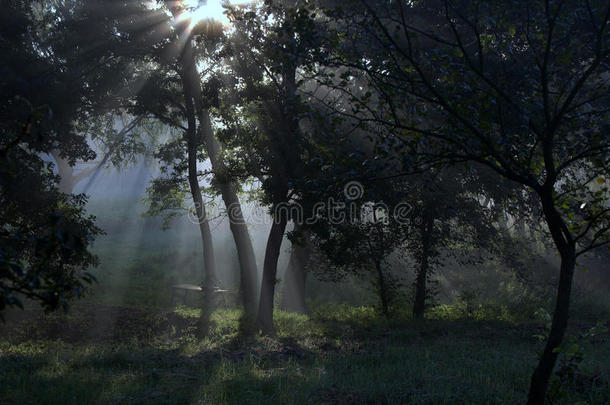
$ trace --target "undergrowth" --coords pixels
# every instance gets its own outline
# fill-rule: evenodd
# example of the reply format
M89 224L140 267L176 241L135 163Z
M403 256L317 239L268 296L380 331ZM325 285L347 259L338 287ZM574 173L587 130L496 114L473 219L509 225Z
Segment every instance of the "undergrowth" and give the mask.
M277 311L275 336L256 336L248 338L239 335L238 321L242 313L233 309L220 309L213 312L210 335L201 341L193 333L198 314L197 309L181 305L168 312L146 312L126 307L112 309L96 306L83 306L66 315L57 314L43 319L33 316L11 323L0 334L0 404L359 404L512 404L524 402L529 381L541 344L534 335L543 329L543 325L495 320L440 318L413 321L405 311L384 320L375 308L366 306L328 305L312 309L308 316ZM579 366L582 376L563 393L560 404L601 404L610 401L610 338L605 332L579 345ZM30 335L18 334L14 329L32 331ZM582 330L577 328L569 332L576 337Z

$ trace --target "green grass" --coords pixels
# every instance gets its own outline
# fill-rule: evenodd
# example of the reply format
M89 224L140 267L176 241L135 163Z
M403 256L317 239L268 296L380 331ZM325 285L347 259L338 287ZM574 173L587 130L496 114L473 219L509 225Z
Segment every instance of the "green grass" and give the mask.
M240 310L222 309L213 313L210 333L203 341L193 337L199 310L188 306L172 307L170 285L178 283L196 283L202 280L200 244L196 227L164 232L153 226L144 226L141 218L133 216L129 205L98 208L100 219L111 234L96 241L95 250L101 257L101 266L93 270L100 281L93 286L94 294L75 304L69 314L42 316L35 310L11 313L6 324L0 324L0 405L25 404L431 404L524 404L529 380L542 345L533 335L542 333L541 324L532 321L532 315L543 303L522 298L510 283L488 302L488 297L444 303L429 309L426 320L411 320L407 304L392 318L386 321L374 307L328 304L327 296L353 299L349 302L378 302L375 296L364 297L361 286L344 283L340 287L312 282L313 289L331 293L320 295L309 316L275 312L276 336L244 339L239 332ZM584 360L574 384L568 388L568 396L557 404L610 404L610 337L607 333L584 345ZM574 293L570 335L575 336L610 314L606 291ZM236 258L226 257L223 287L235 290L238 279ZM190 295L186 304L196 305L198 297ZM179 241L168 247L168 240Z
M82 304L67 315L58 314L43 318L26 313L21 321L12 321L0 334L0 404L405 404L515 404L524 402L529 378L542 345L533 337L540 325L480 320L413 320L401 315L389 320L382 319L371 307L329 306L313 310L311 316L277 312L275 336L244 339L238 333L239 310L221 309L213 314L213 327L207 339L197 341L192 332L199 310L181 306L170 312L149 313L137 308L98 307ZM610 339L605 334L586 345L581 382L573 387L564 403L604 404L610 400Z

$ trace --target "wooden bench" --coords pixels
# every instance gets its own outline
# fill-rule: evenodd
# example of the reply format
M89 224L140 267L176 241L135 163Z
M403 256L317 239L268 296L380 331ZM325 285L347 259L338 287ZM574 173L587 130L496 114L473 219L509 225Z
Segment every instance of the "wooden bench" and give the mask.
M186 304L187 296L190 290L199 293L203 292L203 287L199 285L189 284L177 284L171 286L172 290L171 299L171 306L175 305L176 297L182 292L182 304ZM228 300L232 294L231 295L231 291L222 289L216 287L213 291L217 299L221 297L224 298L224 305L228 307Z

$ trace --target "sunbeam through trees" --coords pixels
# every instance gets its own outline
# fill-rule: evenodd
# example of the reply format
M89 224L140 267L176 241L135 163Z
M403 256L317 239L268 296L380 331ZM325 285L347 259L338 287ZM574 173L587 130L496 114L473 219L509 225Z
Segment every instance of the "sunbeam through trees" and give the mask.
M472 1L426 0L52 0L5 0L0 15L0 323L0 404L111 404L599 404L610 403L610 189L610 3L599 0Z

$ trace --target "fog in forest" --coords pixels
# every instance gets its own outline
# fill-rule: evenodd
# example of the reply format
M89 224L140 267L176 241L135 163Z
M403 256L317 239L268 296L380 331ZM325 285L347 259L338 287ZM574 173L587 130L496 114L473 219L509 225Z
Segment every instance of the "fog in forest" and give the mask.
M85 193L88 197L87 212L97 217L98 222L106 234L98 238L92 249L101 257L101 265L95 272L101 283L97 286L104 292L106 283L112 283L113 295L124 288L124 297L117 297L119 303L128 303L143 290L149 290L148 280L151 276L157 279L156 294L146 293L156 297L148 303L153 306L165 306L172 284L197 284L203 281L201 242L196 221L192 216L192 201L186 201L186 210L170 220L164 230L163 215L148 215L147 189L151 180L160 175L158 166L148 159L141 158L138 162L129 164L125 169L102 168L75 186L74 193ZM485 264L472 265L455 263L446 266L439 278L441 290L438 299L444 303L454 303L464 293L476 293L490 299L502 289L502 283L514 282L510 270L490 275L482 282L469 279L479 277ZM209 197L210 206L214 207L210 215L220 281L223 287L236 291L239 287L239 265L226 214L220 197ZM355 276L335 283L327 280L311 280L316 286L310 293L312 298L322 301L375 304L375 294L365 282ZM577 300L603 305L610 292L610 279L604 258L594 258L582 263L576 286ZM250 200L247 195L243 207L255 250L260 280L267 238L272 220L266 208ZM557 257L541 254L537 262L542 273L538 281L542 288L551 289L556 282L553 270L558 264ZM278 264L280 283L283 278L291 249L291 241L285 236ZM415 280L412 274L404 274L400 267L414 265L407 259L394 258L392 265L397 273L404 277L403 283L408 287ZM341 286L342 293L337 295L337 285ZM196 301L189 292L189 303Z
M6 0L0 14L0 404L485 404L574 405L610 404L610 3L600 0L473 1L425 0Z

